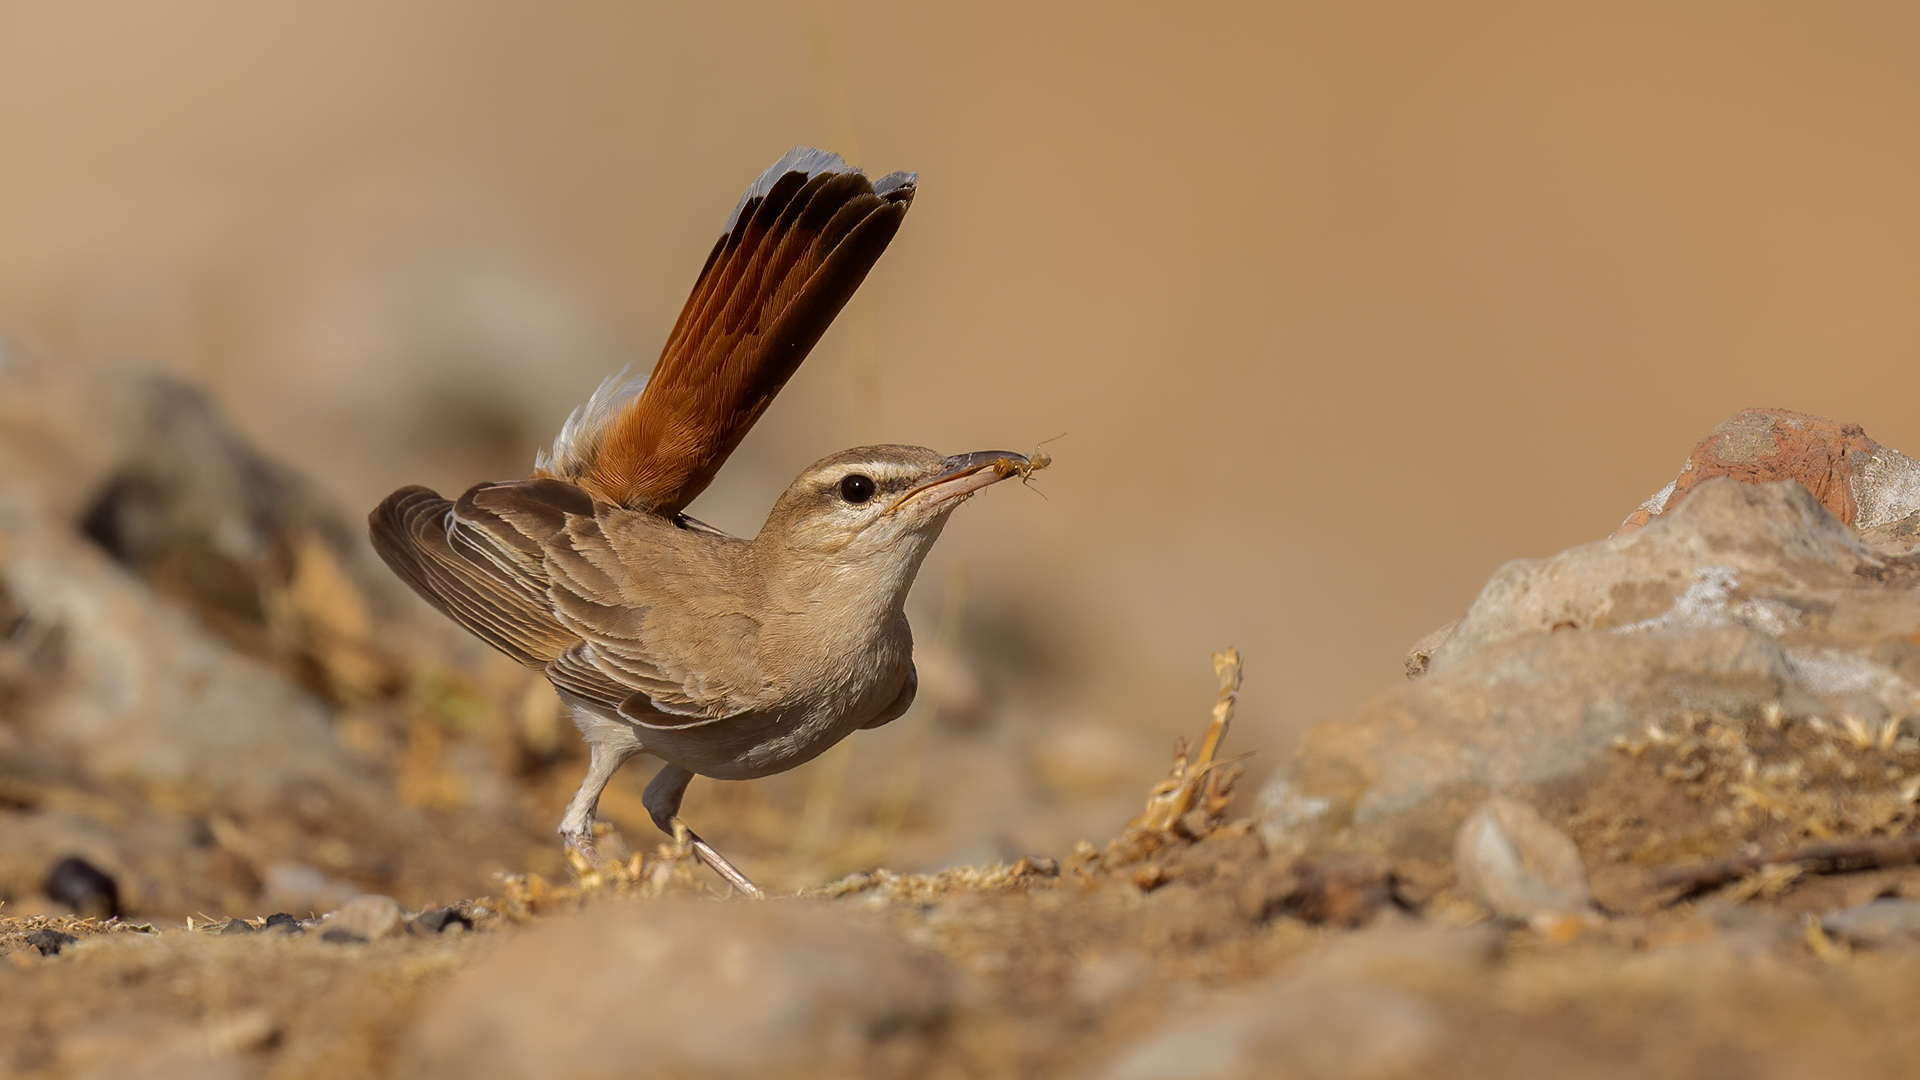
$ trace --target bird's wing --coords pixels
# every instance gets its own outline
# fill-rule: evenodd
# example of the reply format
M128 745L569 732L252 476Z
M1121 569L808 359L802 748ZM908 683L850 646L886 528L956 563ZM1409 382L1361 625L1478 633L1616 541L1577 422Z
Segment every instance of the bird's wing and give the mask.
M601 505L596 516L569 518L565 532L545 545L545 569L552 615L579 643L547 666L549 675L561 689L610 707L629 702L635 707L620 710L647 727L680 728L710 723L751 710L756 625L729 605L722 563L730 550L746 543L721 533L691 531L652 514Z
M544 544L564 528L568 514L592 513L592 499L579 487L551 479L476 486L453 502L424 487L404 487L388 497L368 516L372 545L392 570L425 600L498 650L529 666L545 666L570 648L577 639L552 613L544 564Z
M833 154L796 147L760 176L743 196L716 243L653 370L644 382L609 380L565 425L551 455L543 456L536 474L573 480L609 503L671 515L684 508L707 484L844 306L898 231L917 188L914 175L898 172L874 181Z

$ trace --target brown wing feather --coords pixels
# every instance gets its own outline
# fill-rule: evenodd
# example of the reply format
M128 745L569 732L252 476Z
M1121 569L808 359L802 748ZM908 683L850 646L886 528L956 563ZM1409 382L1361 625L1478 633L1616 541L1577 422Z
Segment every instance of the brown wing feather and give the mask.
M603 506L597 516L570 519L565 537L547 547L548 594L555 619L582 643L561 659L567 677L591 685L597 678L649 699L652 710L698 721L732 715L742 707L729 680L698 656L722 639L743 652L724 671L729 675L752 655L751 631L742 625L725 589L689 588L689 582L725 582L720 552L737 553L741 540L687 532L652 515ZM642 560L649 564L650 573L638 577L626 569ZM661 533L681 539L676 545L660 545ZM559 685L563 676L550 665L549 673ZM690 721L674 720L669 726L681 726Z
M659 602L680 613L686 598L674 596L670 581L686 569L674 566L675 549L660 550L643 540L639 544L663 562L655 567L669 583L654 590L624 572L638 553L614 548L603 529L602 514L625 515L629 525L688 536L691 543L677 554L743 543L712 531L690 531L657 517L598 504L580 487L557 479L478 485L453 502L417 485L394 492L368 516L373 546L395 573L433 606L500 651L529 666L542 667L555 686L573 698L663 730L709 723L741 711L724 684L706 690L703 680L690 679L686 651L706 645L695 635L675 634L648 615Z
M914 178L896 174L876 183L822 154L832 164L811 172L796 168L768 182L764 195L749 194L712 252L644 389L612 423L590 466L572 479L599 497L616 504L670 514L682 509L703 489L844 306L896 234L915 193Z
M553 616L544 567L543 540L564 530L567 513L592 513L591 497L576 487L553 479L475 486L454 503L423 487L412 486L395 491L368 516L372 546L395 573L421 597L489 644L525 665L544 667L579 640Z
M564 693L598 707L609 713L617 713L622 703L633 695L633 691L608 675L594 663L586 643L580 642L546 665L545 671L552 684Z

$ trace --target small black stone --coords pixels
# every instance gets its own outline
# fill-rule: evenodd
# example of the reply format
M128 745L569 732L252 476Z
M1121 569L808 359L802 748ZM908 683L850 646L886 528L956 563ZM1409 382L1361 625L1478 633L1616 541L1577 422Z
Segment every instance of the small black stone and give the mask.
M460 910L452 907L422 911L413 921L415 926L437 933L443 932L451 926L458 925L465 929L471 930L474 924L471 918Z
M41 929L29 932L26 936L27 943L35 947L42 956L57 956L64 946L77 942L78 937L53 929Z
M327 929L321 935L321 941L336 944L364 944L369 940L361 935L341 928Z
M82 916L112 917L121 914L118 886L113 878L82 858L70 855L56 863L49 872L43 888L50 898L69 907Z
M304 933L305 929L298 919L288 913L280 912L267 917L261 929L266 930L273 930L277 928L285 928L285 932L289 935Z

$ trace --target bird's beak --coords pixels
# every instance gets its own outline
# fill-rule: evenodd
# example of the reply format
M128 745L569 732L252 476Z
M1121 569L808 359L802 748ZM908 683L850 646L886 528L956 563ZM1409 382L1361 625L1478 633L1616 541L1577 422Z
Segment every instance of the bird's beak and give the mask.
M933 506L959 502L979 490L1015 475L1024 476L1037 466L1024 455L1006 451L982 451L945 458L943 471L936 477L911 489L900 497L888 511L896 511L911 501Z

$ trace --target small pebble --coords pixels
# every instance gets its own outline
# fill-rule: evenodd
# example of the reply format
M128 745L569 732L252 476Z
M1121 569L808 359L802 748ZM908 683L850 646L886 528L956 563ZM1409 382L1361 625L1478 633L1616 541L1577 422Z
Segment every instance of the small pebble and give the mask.
M230 934L241 934L257 932L257 929L244 919L235 917L219 928L218 933L223 935Z
M29 932L26 936L27 943L35 947L42 956L58 956L64 946L77 942L79 938L66 933L48 928Z
M279 912L267 917L261 929L268 930L283 929L285 934L290 936L305 933L305 928L300 921L290 914L285 912Z
M423 911L413 919L411 925L418 931L441 933L453 927L458 927L464 930L471 930L474 924L470 917L454 906Z
M361 940L371 941L391 936L401 928L404 915L403 909L393 898L376 894L368 894L355 897L325 917L325 925L329 934L336 930L354 935ZM335 940L324 934L325 940Z
M1462 824L1455 841L1455 868L1462 887L1503 918L1522 922L1583 914L1592 908L1584 863L1575 844L1530 806L1511 799L1494 796Z
M50 870L43 887L47 897L67 906L83 917L109 918L120 914L119 889L112 877L77 855L60 859Z
M1920 901L1895 898L1880 898L1859 906L1827 914L1822 920L1824 929L1857 945L1882 948L1920 943Z

